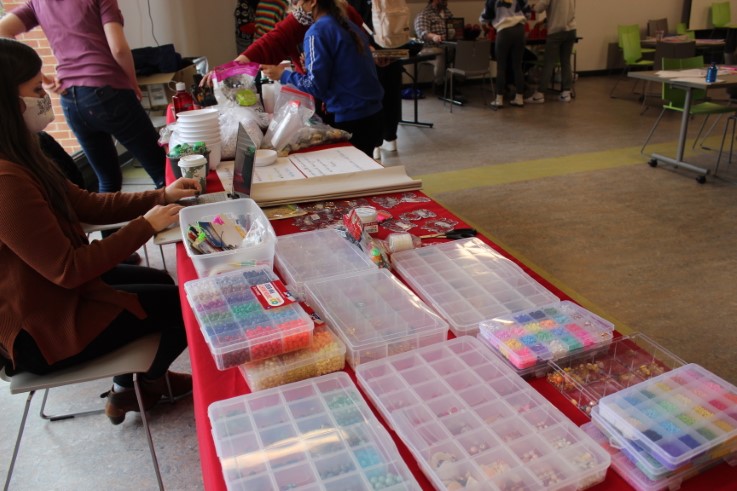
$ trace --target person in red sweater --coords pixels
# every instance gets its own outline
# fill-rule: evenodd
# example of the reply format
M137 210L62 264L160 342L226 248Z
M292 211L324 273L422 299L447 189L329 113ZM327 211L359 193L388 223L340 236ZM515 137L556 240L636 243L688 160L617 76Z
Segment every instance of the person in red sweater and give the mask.
M167 368L187 346L178 289L167 272L143 267L118 264L159 231L178 222L179 206L176 202L199 191L198 180L182 178L165 188L137 193L91 193L71 183L40 148L37 134L54 118L51 101L42 84L42 60L31 47L11 39L0 39L0 218L0 341L0 362L10 375L22 371L43 374L94 358L153 332L161 332L160 346L150 370L143 374L140 383L145 408L151 408L166 394L167 377L176 397L191 392L191 375L170 373ZM132 375L114 377L113 387L107 395L106 414L115 425L121 423L128 411L138 411ZM129 223L108 237L89 243L82 229L82 222L93 224Z

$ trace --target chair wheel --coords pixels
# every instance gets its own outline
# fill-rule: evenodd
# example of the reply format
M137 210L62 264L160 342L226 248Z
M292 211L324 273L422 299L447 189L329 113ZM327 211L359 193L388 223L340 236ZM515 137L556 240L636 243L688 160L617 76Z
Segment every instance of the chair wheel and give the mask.
M701 175L696 178L696 181L700 184L704 184L706 181L706 176Z
M657 167L658 163L657 159L651 159L648 161L648 165L650 165L652 167Z

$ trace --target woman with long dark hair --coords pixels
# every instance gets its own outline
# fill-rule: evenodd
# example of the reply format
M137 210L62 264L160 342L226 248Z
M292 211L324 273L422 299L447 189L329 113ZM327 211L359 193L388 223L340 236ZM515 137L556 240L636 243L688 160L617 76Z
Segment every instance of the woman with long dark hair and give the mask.
M367 35L347 19L344 8L334 0L300 0L296 3L293 14L299 23L310 26L305 35L303 46L305 62L305 75L291 71L282 66L261 67L265 74L273 80L278 80L283 84L291 84L325 102L327 110L334 118L333 126L352 133L351 143L368 155L372 157L374 148L380 145L382 140L382 106L383 90L378 78Z
M195 179L180 179L166 188L138 193L90 193L71 183L40 149L37 135L54 117L50 99L42 85L42 61L32 48L16 40L0 39L0 270L0 357L7 361L6 371L11 374L21 371L46 373L99 356L152 332L161 332L160 346L151 368L142 377L141 385L145 408L153 407L165 392L167 375L176 396L191 392L191 376L168 372L168 367L186 347L178 290L172 279L162 270L118 264L144 244L157 232L177 222L180 208L175 201L195 194L200 186ZM113 388L107 395L106 414L115 425L122 422L127 412L138 408L130 374L114 378ZM80 222L95 224L129 223L108 237L89 244Z

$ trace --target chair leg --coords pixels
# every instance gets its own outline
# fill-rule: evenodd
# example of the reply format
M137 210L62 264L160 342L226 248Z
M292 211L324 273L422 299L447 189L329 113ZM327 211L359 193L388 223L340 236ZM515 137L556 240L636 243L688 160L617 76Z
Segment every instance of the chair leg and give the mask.
M166 262L163 249L163 244L161 245L159 245L160 256L161 256L163 268L164 270L168 270L167 265L166 267Z
M730 145L730 151L728 159L728 165L731 165L731 160L734 143L735 134L735 130L737 125L737 120L733 117L728 118L726 123L724 129L719 152L714 171L714 177L718 174L721 158L723 153L725 140L729 128L730 122L732 125L732 139Z
M63 414L51 415L45 413L45 408L48 396L50 389L45 389L44 394L39 412L39 416L43 419L50 421L57 421L74 418L78 416L82 416L86 415L97 414L104 412L103 408L94 409Z
M641 148L640 153L643 154L644 150L655 131L664 114L666 110L664 107L655 122L642 147Z
M701 136L710 116L711 115L707 114L706 115L700 127L692 146L692 149L695 149L698 141ZM702 138L702 142L703 144L703 140Z
M157 459L153 442L150 431L141 393L141 390L139 385L138 374L134 374L133 378L134 384L134 388L139 407L141 417L147 440L158 484L159 489L163 491L164 488ZM167 385L168 383L168 377L167 379Z
M719 114L715 119L711 126L709 128L703 136L701 140L701 144L700 147L705 150L714 150L713 148L705 146L704 143L706 139L711 133L719 122L720 121L723 114ZM696 142L693 143L696 144Z
M609 94L610 98L616 98L614 94L619 83L622 78L626 75L627 68L625 65L625 67L617 79Z
M450 79L450 95L449 97L452 101L454 94L454 74L451 74ZM450 113L454 112L453 111L453 106L454 106L453 102L450 102Z
M19 449L27 418L31 401L36 391L30 391L27 397L17 437L6 479L4 487L4 491L8 491L11 478Z

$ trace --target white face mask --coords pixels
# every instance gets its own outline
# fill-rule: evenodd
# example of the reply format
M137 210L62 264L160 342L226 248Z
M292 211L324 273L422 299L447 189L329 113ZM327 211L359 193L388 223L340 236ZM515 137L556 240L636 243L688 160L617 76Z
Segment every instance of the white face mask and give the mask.
M36 133L41 131L47 127L55 118L50 96L47 93L43 98L33 97L20 97L25 104L26 108L23 114L24 121L30 131Z

